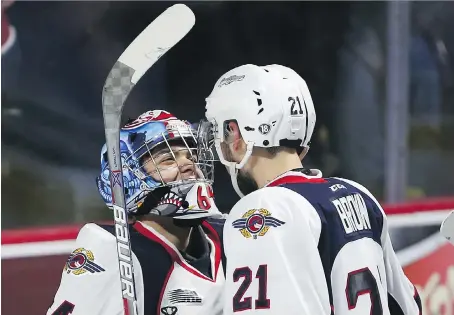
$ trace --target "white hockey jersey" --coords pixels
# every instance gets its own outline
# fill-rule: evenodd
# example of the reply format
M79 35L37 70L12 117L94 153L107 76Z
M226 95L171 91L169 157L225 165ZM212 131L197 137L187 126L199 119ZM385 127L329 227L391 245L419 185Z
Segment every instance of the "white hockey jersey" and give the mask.
M199 246L191 252L198 252L197 259L188 257L178 251L175 246L152 228L139 222L129 227L133 257L135 281L139 315L214 315L222 313L222 305L221 294L224 282L224 271L222 263L221 237L223 220L210 220L210 223L206 222L200 227L193 230L189 246ZM102 226L94 224L87 224L80 231L76 241L77 247L72 253L65 264L60 285L47 315L123 315L124 311L119 274L119 267L113 226Z
M301 169L288 172L274 180L265 187L244 197L234 206L224 226L224 246L227 262L224 314L234 314L311 315L375 315L390 314L419 315L421 310L420 300L414 287L404 274L390 242L385 214L377 201L365 188L354 182L337 178L322 178L319 170L316 176L309 176L307 171Z

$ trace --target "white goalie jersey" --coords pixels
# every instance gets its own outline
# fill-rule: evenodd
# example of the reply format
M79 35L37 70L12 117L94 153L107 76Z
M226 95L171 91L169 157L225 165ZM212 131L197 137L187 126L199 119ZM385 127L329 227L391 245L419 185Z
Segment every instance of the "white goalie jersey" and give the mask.
M276 179L267 186L244 197L234 206L224 227L224 244L227 262L224 314L321 315L383 315L397 314L410 315L421 315L421 303L415 288L405 275L397 259L389 238L385 214L375 198L363 187L356 183L343 179L304 175L301 171L296 170L287 173Z
M224 280L223 258L221 240L223 220L210 220L192 231L190 243L199 244L198 255L190 257L178 250L160 234L150 227L138 222L129 227L133 257L135 284L139 315L214 315L223 313L221 296ZM125 315L120 283L116 241L113 226L102 226L94 224L87 224L80 231L76 242L77 246L69 257L64 267L60 285L47 315Z

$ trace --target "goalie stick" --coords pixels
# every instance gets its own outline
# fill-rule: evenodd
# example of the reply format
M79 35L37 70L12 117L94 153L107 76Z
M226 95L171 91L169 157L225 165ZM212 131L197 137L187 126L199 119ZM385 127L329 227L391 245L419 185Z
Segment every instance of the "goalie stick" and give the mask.
M126 49L118 59L108 75L103 88L102 103L106 141L110 171L110 181L112 192L112 204L114 215L116 239L125 315L138 315L136 294L134 280L132 255L128 225L128 215L126 211L120 149L120 135L121 115L126 100L131 91L140 79L155 62L186 35L195 24L195 17L193 13L185 4L175 4L167 9L145 28Z
M452 211L445 219L442 223L440 229L440 233L454 245L454 211Z

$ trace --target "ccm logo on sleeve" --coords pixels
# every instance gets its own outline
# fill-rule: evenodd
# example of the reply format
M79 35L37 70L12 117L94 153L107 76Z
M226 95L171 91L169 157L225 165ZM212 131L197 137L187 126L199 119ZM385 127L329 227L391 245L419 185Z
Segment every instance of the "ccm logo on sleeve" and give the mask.
M253 209L249 210L239 219L235 220L232 224L234 228L238 229L245 238L250 238L257 239L258 236L263 236L269 231L270 227L278 227L286 223L276 218L271 216L271 214L267 209L262 208L260 209Z

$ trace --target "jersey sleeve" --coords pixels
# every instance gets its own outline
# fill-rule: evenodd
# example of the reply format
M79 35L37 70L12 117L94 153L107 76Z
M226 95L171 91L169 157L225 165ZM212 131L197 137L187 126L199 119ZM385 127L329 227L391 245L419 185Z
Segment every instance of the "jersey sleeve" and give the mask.
M418 315L422 314L422 307L419 295L415 287L407 277L404 272L393 248L389 233L386 214L381 206L374 196L363 186L353 181L342 179L342 180L359 189L370 197L376 204L378 208L382 211L384 219L381 237L386 277L388 296L388 305L391 315L395 314L412 315Z
M79 232L76 242L76 247L69 257L64 267L60 284L52 305L48 310L47 315L84 315L88 314L97 315L110 315L123 314L121 287L119 276L118 260L116 254L116 246L115 237L111 234L95 224L87 224Z
M422 307L419 295L416 289L409 279L406 276L398 260L391 243L388 231L384 231L383 240L383 246L385 262L385 267L387 280L388 298L388 304L391 314L418 315L422 314Z
M269 314L330 314L330 306L327 286L320 257L317 246L321 228L320 218L309 202L303 197L287 189L280 187L268 187L259 190L241 199L231 211L224 227L224 247L227 259L224 314L231 314L239 312L246 314L262 314L264 309L270 309Z

